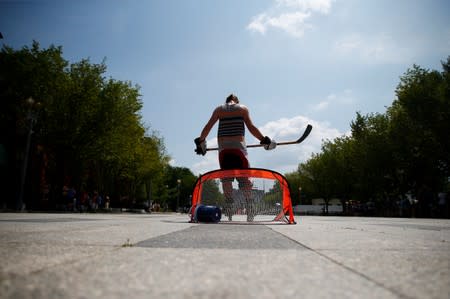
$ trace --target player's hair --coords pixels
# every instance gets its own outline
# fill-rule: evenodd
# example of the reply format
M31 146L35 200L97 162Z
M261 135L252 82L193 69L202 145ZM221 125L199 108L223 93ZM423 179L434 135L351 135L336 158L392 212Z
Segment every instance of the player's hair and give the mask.
M226 99L226 103L228 103L232 101L236 103L239 103L239 101L238 97L233 94L230 94Z

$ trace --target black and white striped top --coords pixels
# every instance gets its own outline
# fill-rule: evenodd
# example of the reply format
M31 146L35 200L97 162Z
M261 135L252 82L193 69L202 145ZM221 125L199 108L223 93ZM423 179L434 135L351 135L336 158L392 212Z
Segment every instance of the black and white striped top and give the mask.
M218 137L231 136L245 136L245 125L243 116L239 113L242 109L241 105L237 104L226 104L221 106L222 112L222 116L219 120Z
M219 120L218 136L220 137L227 136L244 136L245 134L245 130L244 121L243 117L230 117L228 118L223 118Z

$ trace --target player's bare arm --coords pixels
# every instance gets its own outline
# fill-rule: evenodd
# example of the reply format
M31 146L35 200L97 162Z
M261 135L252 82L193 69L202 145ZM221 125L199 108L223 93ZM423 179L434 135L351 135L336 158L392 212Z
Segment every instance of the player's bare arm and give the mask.
M259 130L253 123L250 117L248 109L244 107L243 110L244 121L248 129L254 137L261 141L264 139L264 136Z
M219 117L219 113L218 108L216 108L207 124L206 124L201 133L200 138L202 141L205 140L213 126L218 121Z

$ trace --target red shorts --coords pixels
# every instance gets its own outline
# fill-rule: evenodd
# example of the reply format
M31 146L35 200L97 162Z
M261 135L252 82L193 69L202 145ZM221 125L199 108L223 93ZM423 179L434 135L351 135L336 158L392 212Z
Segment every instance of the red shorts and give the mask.
M219 160L220 168L223 169L242 169L249 168L249 163L247 158L241 150L237 149L226 149L219 152Z

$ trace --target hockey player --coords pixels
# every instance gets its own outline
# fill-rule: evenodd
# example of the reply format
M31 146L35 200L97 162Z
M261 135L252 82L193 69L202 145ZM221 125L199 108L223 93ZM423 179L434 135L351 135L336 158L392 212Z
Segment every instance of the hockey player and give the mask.
M248 108L240 103L238 97L231 93L226 99L225 104L218 106L214 111L210 119L203 129L199 137L195 139L196 149L197 154L202 155L206 155L206 138L210 131L217 121L219 121L218 131L217 135L218 139L219 153L219 164L221 169L236 169L249 168L250 166L247 155L247 151L245 139L245 126L249 130L252 135L259 140L266 150L270 150L276 148L276 142L272 141L268 136L264 136L253 123L250 117ZM244 193L247 203L247 219L252 222L254 215L250 204L251 190L252 186L248 179L238 179L239 187ZM232 183L233 179L223 179L222 182L225 196L229 204L232 199ZM231 219L232 211L226 209L225 214Z

